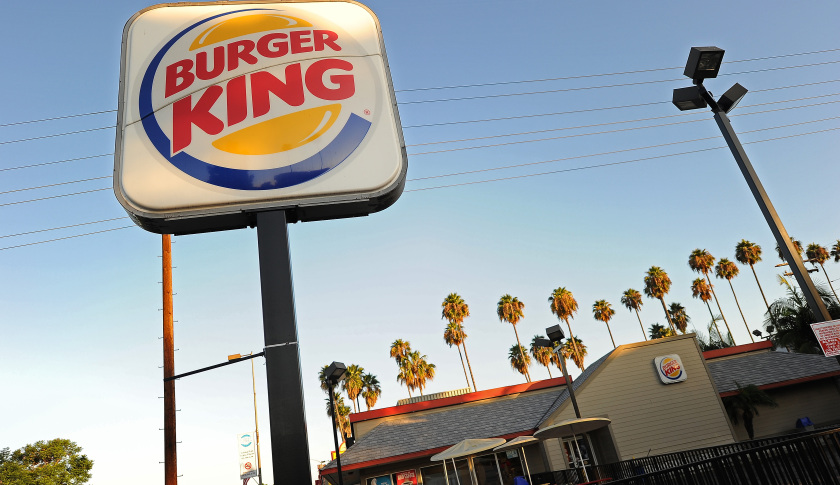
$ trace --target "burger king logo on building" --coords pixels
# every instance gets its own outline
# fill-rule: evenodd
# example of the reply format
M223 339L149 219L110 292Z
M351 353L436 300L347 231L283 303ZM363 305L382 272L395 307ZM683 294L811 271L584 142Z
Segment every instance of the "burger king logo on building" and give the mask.
M686 380L686 374L679 356L674 354L654 358L654 363L658 376L663 383L668 384L679 382Z
M115 191L123 205L140 220L159 214L206 218L213 212L228 214L250 208L264 210L267 206L296 207L306 220L304 207L334 204L337 218L375 211L380 198L389 206L402 190L406 166L404 146L377 20L370 10L354 2L315 2L273 3L178 4L162 5L140 12L126 25L123 46L124 51L117 149ZM357 201L374 199L365 209Z

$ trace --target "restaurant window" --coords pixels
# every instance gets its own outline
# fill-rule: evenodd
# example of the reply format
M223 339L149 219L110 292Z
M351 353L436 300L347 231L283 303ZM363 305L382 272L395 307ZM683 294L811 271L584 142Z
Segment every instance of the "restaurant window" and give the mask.
M466 460L456 460L455 464L457 468L457 477L451 460L447 460L446 469L449 480L449 485L471 485L468 465ZM423 485L448 485L444 476L444 468L442 464L438 464L432 466L419 468Z

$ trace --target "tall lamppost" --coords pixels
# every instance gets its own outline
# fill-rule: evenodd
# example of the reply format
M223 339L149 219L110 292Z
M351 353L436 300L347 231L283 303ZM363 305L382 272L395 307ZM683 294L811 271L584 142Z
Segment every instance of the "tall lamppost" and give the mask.
M343 485L343 481L341 469L339 446L336 422L336 409L334 401L334 389L347 370L345 365L340 362L332 362L326 371L326 375L329 392L329 397L333 430L334 441L336 457L338 481L339 485Z
M565 359L562 354L562 341L565 337L563 330L559 324L545 329L549 339L543 339L539 338L534 340L534 346L550 348L560 362L562 371L573 406L577 418L580 419L581 417L574 390L566 366Z
M717 123L769 226L805 297L809 307L817 322L832 320L829 313L780 219L755 172L750 161L730 123L727 113L732 110L749 90L737 83L716 100L703 84L704 79L717 77L725 50L715 47L692 47L683 75L692 79L694 86L674 90L672 102L681 110L688 110L709 107L714 114L714 118Z
M262 478L260 448L258 421L255 378L253 358L251 359L252 383L254 406L255 428L255 435L256 451L258 475L258 484L263 485ZM228 361L230 361L243 358L241 354L228 355ZM253 352L251 352L248 356L254 356Z

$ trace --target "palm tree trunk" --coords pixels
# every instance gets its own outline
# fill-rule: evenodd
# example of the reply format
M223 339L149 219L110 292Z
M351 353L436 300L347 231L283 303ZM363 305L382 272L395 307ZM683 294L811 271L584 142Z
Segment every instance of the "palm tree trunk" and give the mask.
M462 344L464 349L464 353L469 370L473 385L473 391L477 391L477 388L474 379L474 377L467 351L465 341Z
M706 304L711 316L713 325L714 325L716 330L717 330L719 338L723 344L723 337L716 322L716 318L714 316L708 301L705 301ZM710 342L711 344L711 340L710 338Z
M733 296L736 302L736 304L742 317L742 318L750 336L751 341L754 343L755 342L753 336L745 319L744 315L742 311L736 295L734 291L734 288L731 283L731 280L727 279L728 282L733 293Z
M634 309L635 312L637 316L637 318L640 324L640 328L642 329L644 338L646 342L648 339L646 334L642 323L637 309Z
M838 298L837 294L834 289L830 279L828 276L823 264L820 264L823 270L825 276L833 293L834 293L835 297L840 302L840 298Z
M757 277L757 275L752 264L750 264L750 266L754 275L756 282L758 286L763 299L767 308L769 314L770 309L769 305L767 301L764 293L759 281Z
M514 329L517 342L517 344L519 347L521 353L525 352L524 348L522 347L518 336L518 332L515 325L513 325L513 329ZM527 366L525 368L525 374L527 381L527 382L531 382L531 380L529 372ZM523 355L523 359L524 361L524 357Z
M614 347L615 348L617 347L614 341L613 335L612 335L610 327L608 323L609 322L605 322L607 326L609 334L610 334L611 340Z
M553 378L553 377L550 371L550 367L551 361L549 361L549 363L546 367L549 374L550 379Z
M567 325L569 332L569 338L572 342L576 353L578 354L580 353L580 349L578 348L577 343L572 332L570 324L567 318L564 318L564 320L567 324Z
M659 297L660 300L668 322L669 323L671 328L675 335L677 334L676 329L670 317L670 315L665 304L664 297Z
M466 382L467 382L467 386L470 387L470 383L469 378L467 375L466 366L464 362L463 356L460 349L460 344L456 345L458 349L459 355L464 373Z
M711 291L722 318L729 333L729 336L733 344L737 345L732 334L721 308L708 275L707 272L705 275Z

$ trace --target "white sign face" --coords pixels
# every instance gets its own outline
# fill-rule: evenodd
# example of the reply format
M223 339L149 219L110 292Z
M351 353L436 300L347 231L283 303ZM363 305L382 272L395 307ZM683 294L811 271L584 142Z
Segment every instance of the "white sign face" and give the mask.
M243 227L249 223L243 212L280 208L297 212L293 219L309 220L367 214L391 205L403 190L407 161L378 20L370 10L350 0L279 3L217 3L163 4L139 12L127 23L124 32L114 189L119 200L139 224L153 231L175 228L180 233Z
M658 375L661 381L665 384L671 384L685 381L688 378L680 358L677 354L671 354L654 358L654 364Z
M258 467L256 459L255 442L253 433L246 433L237 436L239 459L240 475L240 479L246 479L258 476Z
M826 357L831 357L840 355L840 320L834 320L832 321L810 324L819 342L821 349Z

